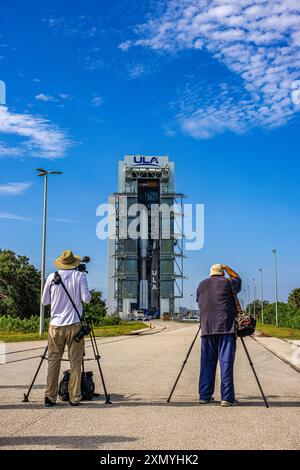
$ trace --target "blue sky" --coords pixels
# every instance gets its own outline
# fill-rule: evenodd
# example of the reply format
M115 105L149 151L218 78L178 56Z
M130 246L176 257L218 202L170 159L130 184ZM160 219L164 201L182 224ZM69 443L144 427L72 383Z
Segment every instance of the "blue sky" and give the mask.
M189 196L188 202L205 203L205 246L200 252L189 252L186 263L185 304L201 278L206 276L211 263L222 262L229 264L240 272L247 287L255 276L259 285L259 267L264 269L266 299L274 300L272 247L278 250L280 298L284 300L292 288L300 287L299 160L299 103L292 96L300 76L300 7L297 1L216 0L128 1L37 1L3 0L1 4L0 27L0 79L5 81L7 89L6 105L0 107L0 246L27 255L36 266L40 267L42 194L42 180L34 175L37 167L64 171L63 176L53 176L49 182L49 209L47 271L52 270L52 261L65 247L92 257L89 276L91 286L102 289L106 295L107 252L106 243L96 238L96 207L107 200L108 195L117 189L117 161L127 154L169 155L176 165L176 188Z

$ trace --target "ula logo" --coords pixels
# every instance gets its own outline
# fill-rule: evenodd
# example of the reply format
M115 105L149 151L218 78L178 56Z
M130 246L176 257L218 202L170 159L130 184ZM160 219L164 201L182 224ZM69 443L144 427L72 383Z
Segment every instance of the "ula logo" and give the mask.
M159 164L158 159L157 157L153 157L149 158L142 156L135 156L134 159L134 163L137 165L143 165L154 166L158 166Z

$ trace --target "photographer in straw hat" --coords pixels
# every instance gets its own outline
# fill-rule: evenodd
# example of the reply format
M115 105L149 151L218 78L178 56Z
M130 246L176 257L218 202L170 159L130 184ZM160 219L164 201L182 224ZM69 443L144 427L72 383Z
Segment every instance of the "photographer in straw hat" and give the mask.
M210 277L202 281L199 285L197 291L197 300L200 312L201 332L201 367L199 385L199 395L201 404L208 404L214 401L213 394L214 392L216 371L218 360L220 364L221 378L221 406L232 406L236 404L234 388L233 373L236 345L235 320L237 312L233 292L236 293L240 292L242 284L240 276L232 269L225 265L217 264L211 266L210 273ZM225 276L225 272L228 274L229 278Z
M77 314L62 286L54 283L53 280L56 273L51 273L48 277L44 289L42 299L43 305L47 305L51 304L51 318L48 333L48 366L47 383L45 395L45 406L50 407L54 406L58 395L58 385L61 362L65 347L67 344L71 373L68 387L70 399L69 403L74 406L79 405L81 398L81 368L84 350L84 338L78 343L73 340L74 336L79 332L81 325ZM83 303L90 303L91 296L88 286L86 274L75 269L79 266L81 261L79 256L74 255L71 250L65 250L54 262L65 286L77 308L81 316L83 312Z

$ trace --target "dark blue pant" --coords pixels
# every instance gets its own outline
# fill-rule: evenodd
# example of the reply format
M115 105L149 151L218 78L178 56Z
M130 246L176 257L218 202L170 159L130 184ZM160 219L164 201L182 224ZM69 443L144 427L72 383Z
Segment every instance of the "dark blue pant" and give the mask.
M209 335L201 337L201 366L199 386L199 391L200 399L207 400L213 396L215 385L215 379L217 364L219 359L221 374L221 399L232 402L235 400L233 377L233 371L236 347L236 339L234 334L218 334L214 335Z

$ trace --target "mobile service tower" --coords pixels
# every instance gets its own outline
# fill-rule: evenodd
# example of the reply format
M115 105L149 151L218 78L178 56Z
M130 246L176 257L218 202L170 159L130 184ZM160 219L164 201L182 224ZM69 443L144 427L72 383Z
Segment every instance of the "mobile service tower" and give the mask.
M175 299L183 297L183 260L184 256L183 247L183 194L175 193L174 178L174 163L166 156L126 155L123 160L119 161L118 172L118 191L109 197L109 203L113 210L114 236L109 238L108 257L108 309L110 314L117 313L124 319L132 317L137 312L142 312L146 315L160 317L167 311L173 317L175 310ZM132 235L131 227L137 227L138 236Z

